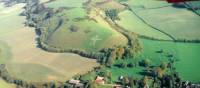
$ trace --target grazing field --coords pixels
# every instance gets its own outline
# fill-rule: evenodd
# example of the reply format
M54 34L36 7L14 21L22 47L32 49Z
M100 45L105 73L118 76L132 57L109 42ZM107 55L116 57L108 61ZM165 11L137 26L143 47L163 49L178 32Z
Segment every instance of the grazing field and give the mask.
M200 17L191 11L186 8L182 8L173 6L170 4L164 1L148 0L149 1L143 0L129 0L122 2L128 4L133 11L140 17L149 24L154 27L155 27L161 31L166 33L168 34L177 40L184 40L182 39L191 40L195 40L200 38L200 32L199 28L200 22ZM118 20L118 24L128 30L131 30L141 35L145 35L147 36L156 38L161 39L169 39L162 33L158 33L160 32L152 28L150 28L141 21L142 20L137 18L132 12L126 11L124 12L119 13L119 17L122 19L119 21Z
M0 88L16 88L14 85L6 83L6 82L1 79L0 80Z
M150 64L154 66L158 66L163 62L167 62L169 61L169 57L167 57L167 55L172 54L174 55L175 65L176 71L179 72L181 79L190 81L195 82L199 82L200 78L199 72L200 74L199 66L200 58L199 60L200 54L199 56L200 48L200 44L186 43L182 43L164 42L157 41L142 39L140 39L143 49L140 54L139 54L133 59L131 59L125 60L127 64L132 63L146 59L148 59L150 60ZM146 69L145 68L139 66L131 68L120 68L114 65L112 68L107 68L106 66L105 70L111 71L112 75L112 80L113 82L118 80L118 77L123 75L124 76L131 76L135 78L139 79L143 77L140 72L141 72ZM114 63L117 64L123 63L122 62L122 60L118 60ZM161 51L159 50L163 50L163 53L157 53L157 51ZM91 73L90 76L93 77L93 73ZM86 78L87 76L89 80L89 78L87 75Z
M25 22L25 17L19 16L19 15L22 10L23 4L19 4L12 7L6 8L1 10L0 13L2 13L8 9L15 9L3 14L0 14L0 20L1 18L0 25L0 40L4 43L0 43L0 47L4 51L2 51L5 56L2 55L1 63L7 64L6 65L6 66L10 75L16 78L32 82L37 82L58 81L66 81L66 80L71 78L72 77L76 74L83 74L88 71L93 69L93 67L98 66L98 65L94 59L89 58L85 58L75 54L67 53L52 53L41 50L43 49L37 48L37 44L35 40L36 36L35 32L33 28L25 27L23 23ZM9 55L9 59L5 58L3 57L8 57ZM10 53L6 54L8 53L10 49ZM6 46L8 47L3 47Z
M167 40L171 40L170 37L169 37L162 33L156 30L155 30L152 28L146 25L138 18L130 11L126 10L127 11L124 11L120 13L119 12L119 16L120 20L116 22L118 23L117 24L126 29L130 31L134 32L138 34L147 36L155 38Z
M172 54L174 55L174 59L178 61L175 64L176 69L179 73L181 77L185 80L191 80L189 81L199 82L200 78L199 72L200 74L199 66L200 58L199 60L200 54L199 56L200 48L200 44L186 43L182 43L164 42L148 40L141 39L141 43L143 44L143 51L139 57L140 58L144 58L142 59L148 58L150 59L152 64L157 64L163 61L166 61L170 58L166 57L168 54ZM164 53L159 54L155 52L160 50L163 49Z
M53 1L47 4L47 6L53 8L66 7L82 7L82 3L86 2L88 0L55 0L57 1Z
M48 26L47 32L47 36L48 36L44 41L46 44L60 49L66 49L64 50L71 49L75 49L89 51L98 51L104 48L113 47L114 45L118 46L119 45L125 45L127 44L127 40L126 37L119 33L109 26L109 24L105 22L102 18L99 17L97 13L93 13L89 14L86 9L79 7L75 7L77 8L73 8L65 10L61 12L52 18L50 20L50 24L48 25L48 20L45 21L40 24L47 23L43 25L45 25ZM55 23L60 19L62 19L62 23L61 21L59 25L55 25L59 23L60 22ZM75 2L83 3L82 0L78 1ZM117 42L115 42L116 39L120 40ZM56 6L62 7L62 5L58 5ZM59 1L54 1L55 3L60 1L58 0ZM46 4L48 5L52 4L50 3ZM68 2L64 2L62 3L66 3Z
M171 5L171 4L166 2L166 1L151 0L123 0L125 1L122 0L121 1L121 3L125 3L129 5L133 8L138 8L139 10L139 8L144 10L146 8L154 8L166 6ZM117 0L119 1L120 1L120 0Z
M200 28L199 30L200 24L200 17L191 11L189 11L185 9L176 8L172 7L167 7L163 8L150 10L146 10L138 12L138 16L139 15L150 24L153 25L159 29L171 35L177 39L181 39L192 40L199 39L200 37Z
M143 77L139 72L141 72L145 69L141 67L126 68L121 68L114 66L111 68L105 68L105 70L107 70L111 71L113 79L112 77L112 81L114 82L118 81L118 78L123 75L124 76L133 77L137 79L139 79ZM127 61L127 63L129 62L131 61Z

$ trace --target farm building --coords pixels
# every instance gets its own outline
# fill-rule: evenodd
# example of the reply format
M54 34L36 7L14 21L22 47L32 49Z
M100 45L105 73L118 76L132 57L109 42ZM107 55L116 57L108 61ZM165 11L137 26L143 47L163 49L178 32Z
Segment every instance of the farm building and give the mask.
M97 76L95 80L95 83L100 84L105 84L104 77Z
M84 84L81 83L80 80L79 80L72 79L67 82L72 85L73 85L73 88L84 88Z

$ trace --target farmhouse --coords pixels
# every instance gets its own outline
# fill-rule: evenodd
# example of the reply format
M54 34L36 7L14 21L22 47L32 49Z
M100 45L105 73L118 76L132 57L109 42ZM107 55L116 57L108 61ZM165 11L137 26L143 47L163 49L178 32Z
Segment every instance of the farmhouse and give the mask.
M95 80L95 83L100 84L105 84L104 77L97 76Z
M120 85L114 85L113 88L124 88Z

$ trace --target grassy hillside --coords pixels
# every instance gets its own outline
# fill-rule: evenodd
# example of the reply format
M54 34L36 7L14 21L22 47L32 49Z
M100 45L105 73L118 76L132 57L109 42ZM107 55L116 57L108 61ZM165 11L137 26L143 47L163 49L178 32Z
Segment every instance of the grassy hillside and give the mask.
M0 87L3 88L17 88L15 86L7 83L1 79L0 80Z
M48 45L52 47L56 47L58 49L62 49L66 50L71 49L75 49L87 51L98 51L104 48L105 48L122 45L126 45L127 43L127 39L121 34L116 31L112 28L105 22L104 22L103 18L100 18L96 12L91 12L94 10L83 8L82 9L84 0L74 1L61 0L58 0L45 4L47 7L54 8L54 10L58 10L62 7L67 7L70 9L65 9L58 13L55 13L53 17L49 18L48 20L44 20L40 23L38 23L39 25L47 27L45 29L45 33L41 33L43 34L40 36L46 35L46 37L41 41ZM117 42L113 42L117 39L120 40ZM58 4L58 3L62 3L63 4Z
M3 43L0 43L0 47L1 51L0 56L0 63L2 64L6 64L9 74L15 78L16 78L32 82L45 82L54 80L55 81L65 81L70 78L77 74L84 74L84 73L93 69L93 67L98 66L95 59L85 58L78 55L67 53L54 53L46 52L39 48L37 46L35 30L32 28L26 27L24 26L24 22L26 21L25 17L18 15L23 11L22 7L25 5L23 4L18 4L8 8L5 8L4 7L0 5L0 7L4 8L0 10L0 20L1 18L0 25L0 41ZM5 88L7 87L3 87L1 88Z

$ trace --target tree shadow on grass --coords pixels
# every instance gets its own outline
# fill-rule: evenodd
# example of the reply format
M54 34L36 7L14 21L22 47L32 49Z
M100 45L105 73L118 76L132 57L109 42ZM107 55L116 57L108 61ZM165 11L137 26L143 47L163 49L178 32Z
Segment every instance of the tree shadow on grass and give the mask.
M176 3L171 5L173 6L171 7L182 9L186 8L186 6L182 3Z

